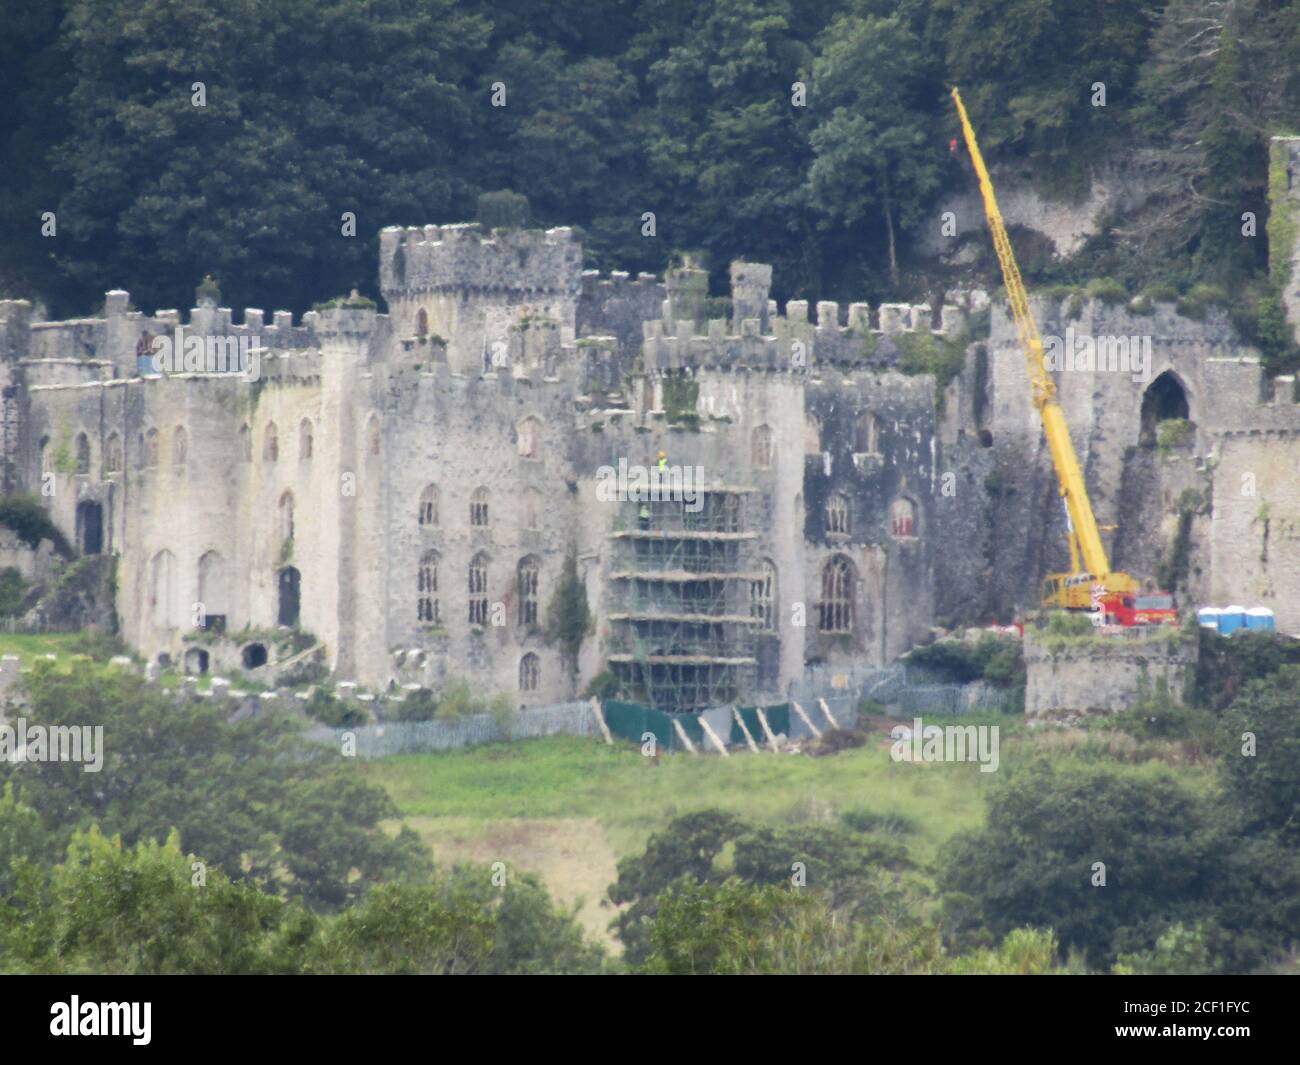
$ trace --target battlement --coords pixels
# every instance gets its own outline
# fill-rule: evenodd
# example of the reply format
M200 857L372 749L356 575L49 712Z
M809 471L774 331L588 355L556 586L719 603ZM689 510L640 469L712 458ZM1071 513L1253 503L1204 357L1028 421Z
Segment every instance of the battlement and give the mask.
M551 293L577 298L581 291L582 245L575 232L567 226L548 230L494 230L488 235L477 222L448 225L383 229L380 235L380 284L386 298L391 294L460 290L530 294Z
M743 367L801 372L816 363L885 369L895 364L900 350L893 339L909 333L924 333L946 339L957 339L965 323L965 312L955 306L943 306L940 327L934 327L931 305L882 304L874 318L869 303L850 303L843 319L839 302L821 301L816 304L816 322L810 322L807 301L788 301L784 316L777 314L775 301L769 301L769 316L742 318L738 323L715 318L702 327L689 320L650 320L643 323L644 365L648 371L703 367Z

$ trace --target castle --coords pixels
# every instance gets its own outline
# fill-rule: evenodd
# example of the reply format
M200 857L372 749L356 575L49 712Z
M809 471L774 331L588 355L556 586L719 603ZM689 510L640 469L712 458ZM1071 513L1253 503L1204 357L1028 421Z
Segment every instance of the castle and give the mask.
M339 299L301 317L246 309L240 322L204 292L184 323L174 310L142 315L122 290L107 293L102 317L43 323L24 301L0 301L4 491L36 493L79 553L116 555L115 604L124 638L143 655L196 669L277 664L265 636L285 627L311 635L337 680L438 687L455 675L528 706L566 699L609 671L631 696L671 710L780 698L811 663L888 662L945 625L1007 616L1035 603L1039 578L1066 565L1059 501L1010 316L979 293L958 293L947 306L804 303L769 300L770 266L733 262L729 306L708 298L707 274L688 263L660 277L584 272L582 244L570 229L491 231L468 224L383 230L378 271L387 314L358 299ZM1150 379L1114 372L1054 374L1115 565L1145 576L1182 551L1184 599L1260 603L1275 608L1279 629L1300 631L1300 414L1292 378L1270 379L1219 308L1193 320L1171 304L1038 304L1042 332L1149 337ZM159 373L150 353L178 327L256 356L257 377L176 364ZM547 621L572 558L595 621L572 658ZM653 499L608 491L610 471L658 468L661 454L677 490ZM947 351L960 369L940 391L925 359ZM1300 196L1300 141L1283 143L1292 200ZM1155 443L1160 421L1189 423L1186 434Z

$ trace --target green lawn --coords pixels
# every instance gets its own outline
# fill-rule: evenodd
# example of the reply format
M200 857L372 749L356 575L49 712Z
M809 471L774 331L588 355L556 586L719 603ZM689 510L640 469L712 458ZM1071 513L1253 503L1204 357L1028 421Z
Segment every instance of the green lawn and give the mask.
M46 633L36 634L20 633L8 634L0 633L0 655L15 654L23 658L24 667L29 666L34 659L40 655L51 653L62 656L71 654L78 645L81 633Z
M491 822L513 819L592 818L598 822L620 856L640 848L650 834L678 815L712 806L761 822L826 818L849 809L907 813L920 827L911 840L917 860L929 861L940 843L955 832L978 825L982 818L981 792L995 774L980 773L976 765L894 763L889 756L888 737L880 736L870 746L819 759L800 755L735 753L729 758L683 754L661 756L657 762L628 747L611 747L591 740L554 738L435 754L399 756L365 764L366 776L387 788L405 817Z
M360 772L389 791L407 823L429 843L440 866L463 860L501 862L539 874L560 901L582 904L581 918L588 931L602 938L613 911L600 903L622 856L641 851L648 837L678 815L705 808L721 808L767 824L830 819L847 810L905 814L917 829L900 837L922 868L931 866L941 844L955 834L978 827L985 816L982 795L998 774L979 772L977 764L899 764L890 759L888 734L877 732L868 746L821 758L790 754L734 752L730 758L685 754L661 755L657 762L628 745L610 747L594 739L556 738L484 746L446 753L398 756L359 765ZM1002 765L1014 754L1019 723L1003 719Z

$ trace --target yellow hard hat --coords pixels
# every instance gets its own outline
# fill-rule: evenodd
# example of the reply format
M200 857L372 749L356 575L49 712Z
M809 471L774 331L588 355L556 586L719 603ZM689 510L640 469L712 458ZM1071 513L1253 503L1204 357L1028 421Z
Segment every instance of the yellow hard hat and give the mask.
M662 458L666 457L666 452L662 450L658 451L658 455L661 459Z

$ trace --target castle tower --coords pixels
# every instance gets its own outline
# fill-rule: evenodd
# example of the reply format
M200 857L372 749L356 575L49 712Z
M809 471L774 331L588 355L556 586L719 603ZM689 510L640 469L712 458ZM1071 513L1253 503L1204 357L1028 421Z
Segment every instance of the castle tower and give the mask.
M392 227L381 232L380 283L397 338L425 335L438 336L446 342L448 364L453 373L477 374L509 362L511 331L526 320L549 319L557 323L562 343L574 340L577 302L581 293L582 245L568 227L549 230L496 230L487 236L477 223L404 229Z
M770 264L742 262L738 260L731 263L730 270L734 329L739 332L741 322L747 319L756 319L760 321L760 330L766 334L769 327L768 303L773 269Z

